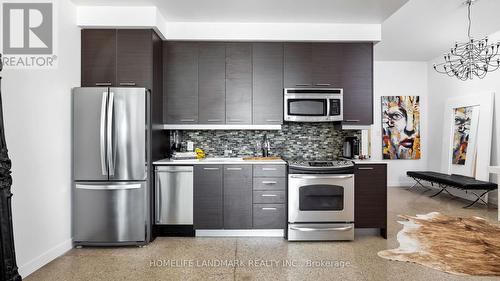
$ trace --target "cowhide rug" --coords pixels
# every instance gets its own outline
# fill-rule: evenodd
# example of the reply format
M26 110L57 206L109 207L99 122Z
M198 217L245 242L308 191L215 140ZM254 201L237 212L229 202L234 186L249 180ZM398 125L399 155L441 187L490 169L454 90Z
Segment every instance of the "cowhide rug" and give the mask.
M433 212L426 215L408 216L399 216L407 221L398 221L403 225L403 229L396 235L400 246L396 249L380 251L378 255L384 259L417 263L431 268L450 273L460 275L500 276L500 227L488 223L485 219L477 217L463 218L447 216L437 212Z

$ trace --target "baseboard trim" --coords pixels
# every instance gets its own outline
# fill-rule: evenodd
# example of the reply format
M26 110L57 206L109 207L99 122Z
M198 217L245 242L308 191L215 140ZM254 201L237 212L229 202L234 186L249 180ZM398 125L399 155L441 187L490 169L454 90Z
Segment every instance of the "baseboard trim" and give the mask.
M196 237L284 237L284 229L262 229L240 230L232 230L222 229L220 230L196 230Z
M72 249L72 239L68 239L45 252L23 265L19 266L19 272L23 279L25 278L34 272L63 254Z

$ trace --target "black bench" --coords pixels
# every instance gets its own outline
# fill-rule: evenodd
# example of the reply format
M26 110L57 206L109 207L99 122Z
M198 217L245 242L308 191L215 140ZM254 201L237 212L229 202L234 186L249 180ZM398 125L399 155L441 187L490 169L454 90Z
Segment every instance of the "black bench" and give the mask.
M419 185L426 187L420 182L425 181L430 182L434 187L434 182L442 190L429 197L435 197L444 191L452 196L454 196L446 189L451 187L463 190L476 196L477 199L463 208L469 208L479 201L481 201L485 204L488 204L483 199L484 196L491 191L496 190L499 186L495 183L477 180L474 178L461 175L451 174L453 175L428 171L408 171L406 175L412 178L417 182L412 187ZM476 193L482 189L483 193Z

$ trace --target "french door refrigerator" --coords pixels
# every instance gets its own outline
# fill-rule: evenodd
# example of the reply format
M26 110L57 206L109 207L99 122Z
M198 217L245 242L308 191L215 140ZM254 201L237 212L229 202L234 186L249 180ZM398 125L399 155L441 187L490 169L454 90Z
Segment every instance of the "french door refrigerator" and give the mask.
M73 89L73 220L74 242L76 246L85 245L95 246L130 245L144 245L149 240L150 198L149 188L150 178L148 170L149 156L148 148L150 127L149 100L149 91L143 88L77 88Z

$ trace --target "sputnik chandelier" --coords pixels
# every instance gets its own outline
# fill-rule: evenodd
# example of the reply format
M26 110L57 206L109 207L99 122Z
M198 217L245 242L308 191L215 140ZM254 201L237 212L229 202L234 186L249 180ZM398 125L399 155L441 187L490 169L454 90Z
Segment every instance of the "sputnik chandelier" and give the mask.
M480 40L474 40L471 36L471 5L478 0L466 0L465 5L467 5L468 27L468 42L464 43L455 43L448 53L444 54L444 62L438 64L434 64L434 68L438 73L446 74L451 77L455 77L463 81L471 79L475 76L481 79L485 77L487 73L497 70L500 66L500 58L499 54L500 42L493 44L488 44L488 36Z

